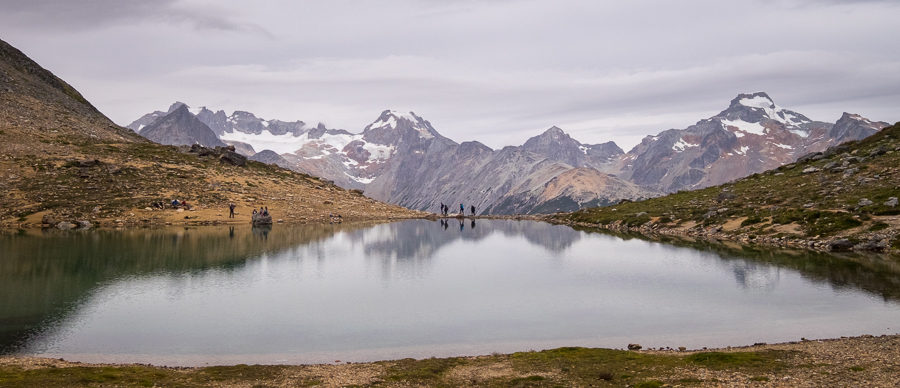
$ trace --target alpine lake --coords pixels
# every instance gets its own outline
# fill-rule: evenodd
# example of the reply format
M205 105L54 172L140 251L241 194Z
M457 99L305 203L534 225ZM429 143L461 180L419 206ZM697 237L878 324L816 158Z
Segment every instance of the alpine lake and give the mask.
M224 226L75 231L37 230L0 232L0 353L61 358L74 361L187 365L315 363L488 354L572 346L622 348L633 342L648 347L717 347L900 332L900 261L876 256L835 256L816 253L682 242L660 242L586 231L534 221L450 219L445 221L413 220L379 224Z

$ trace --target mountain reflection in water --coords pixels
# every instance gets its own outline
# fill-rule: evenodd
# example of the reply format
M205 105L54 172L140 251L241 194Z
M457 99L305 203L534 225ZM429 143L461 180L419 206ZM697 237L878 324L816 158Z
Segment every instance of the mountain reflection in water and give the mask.
M867 307L891 314L900 295L900 267L894 258L843 256L674 241L664 243L635 240L633 236L613 236L531 221L449 219L436 221L414 220L383 224L278 225L261 228L239 226L62 232L53 230L0 233L0 353L51 354L76 351L116 353L110 331L127 330L127 316L141 313L143 307L203 329L177 341L186 341L216 334L203 319L213 318L222 329L242 333L241 323L271 335L240 346L259 346L258 353L285 351L278 330L287 330L294 339L320 332L318 336L305 339L309 351L370 348L480 349L468 343L499 341L513 351L519 343L567 344L553 336L573 333L584 346L594 344L590 338L616 338L634 333L665 334L666 318L675 326L690 325L693 308L705 315L704 302L713 310L727 308L721 298L741 295L741 289L756 293L747 297L748 309L778 313L791 310L789 304L775 308L767 301L781 294L817 300L816 288L824 286L842 293L875 295L892 305ZM273 314L279 325L269 330L259 323L234 321L244 310L248 314ZM231 352L229 342L191 343L201 352ZM200 300L169 313L166 301L152 299L159 288L168 301ZM154 326L147 326L149 342L131 344L139 349L165 347L165 340L151 338ZM680 313L671 303L654 300L685 297ZM260 297L241 305L241 291ZM732 291L723 289L722 276L730 277ZM834 315L843 309L838 305L822 307ZM233 300L217 300L217 295L231 292ZM131 311L120 317L107 309ZM230 310L216 310L217 302ZM619 318L624 322L604 328Z

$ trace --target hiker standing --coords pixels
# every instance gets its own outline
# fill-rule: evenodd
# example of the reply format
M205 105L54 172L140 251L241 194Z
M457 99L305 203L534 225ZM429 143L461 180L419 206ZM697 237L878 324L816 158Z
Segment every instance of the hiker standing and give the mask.
M476 209L474 205L471 205L470 209L473 217L474 215L475 217Z
M464 208L465 210L463 203L460 203L460 215L464 215Z
M236 206L234 203L230 203L229 206L229 218L234 218L235 216L234 209L235 211Z

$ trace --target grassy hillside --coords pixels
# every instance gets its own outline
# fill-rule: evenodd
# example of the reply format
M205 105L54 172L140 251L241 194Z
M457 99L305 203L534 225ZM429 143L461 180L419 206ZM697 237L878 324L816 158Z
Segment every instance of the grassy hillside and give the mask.
M554 216L555 220L571 223L601 225L612 228L648 231L660 230L711 233L748 240L765 238L814 243L845 238L859 248L863 245L870 250L900 249L900 241L897 236L900 225L900 207L891 198L900 197L900 125L893 125L862 141L846 143L819 154L808 155L798 162L722 185L689 192L682 192L638 202L629 202Z
M14 47L0 40L0 187L0 226L39 225L43 219L58 221L86 220L92 223L125 224L200 222L248 222L252 207L268 206L275 218L290 222L329 221L329 214L339 214L346 220L420 216L417 212L377 202L314 177L251 161L243 167L227 163L214 156L200 156L183 149L151 143L125 128L117 126L93 107L71 86L38 65ZM195 205L191 211L159 210L144 210L156 202L168 203L177 198ZM229 220L226 207L231 201L237 204L238 218Z

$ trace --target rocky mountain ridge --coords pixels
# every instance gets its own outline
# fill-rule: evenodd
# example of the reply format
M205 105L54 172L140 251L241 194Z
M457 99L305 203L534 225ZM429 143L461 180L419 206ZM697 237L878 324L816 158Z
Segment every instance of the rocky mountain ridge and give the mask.
M233 145L251 158L329 179L346 188L365 189L368 196L415 209L438 211L440 203L462 202L475 207L478 213L507 214L574 210L587 205L612 203L624 198L632 199L651 196L655 193L600 171L611 167L624 152L613 142L595 145L581 144L556 126L528 140L523 146L494 150L478 142L458 143L441 135L430 122L412 112L407 113L385 110L358 134L338 129L330 129L321 124L310 128L298 120L291 131L271 130L280 121L260 119L246 112L236 112L229 116L202 108L191 110L227 143ZM129 128L140 128L151 113L131 124ZM256 150L269 150L264 157L255 158ZM156 119L162 120L176 111L170 108L170 114ZM562 174L578 168L578 173ZM587 181L596 185L587 188ZM578 182L566 183L571 178Z
M801 114L779 106L764 92L737 95L721 113L683 129L671 129L649 137L626 153L613 142L598 144L583 144L555 125L519 146L507 146L497 151L477 142L458 143L441 135L429 122L416 114L385 110L358 134L339 129L329 129L322 124L312 127L302 121L288 122L261 119L248 112L238 111L229 116L203 108L190 110L223 140L248 156L266 149L275 153L259 160L270 160L284 167L326 178L343 187L364 190L368 196L414 209L437 211L440 202L473 204L480 213L502 214L568 211L630 199L644 198L666 193L715 185L786 164L807 153L819 151L841 142L864 138L885 127L888 123L874 122L857 115L846 114L834 124L812 120ZM150 117L159 117L158 110L129 125L138 129Z

